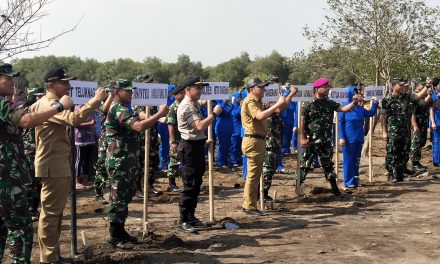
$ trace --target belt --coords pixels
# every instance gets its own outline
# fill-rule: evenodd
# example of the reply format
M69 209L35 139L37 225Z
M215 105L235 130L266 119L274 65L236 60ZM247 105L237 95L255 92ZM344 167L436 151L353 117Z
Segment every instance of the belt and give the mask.
M263 136L255 134L244 134L244 137L255 138L265 140L265 136Z

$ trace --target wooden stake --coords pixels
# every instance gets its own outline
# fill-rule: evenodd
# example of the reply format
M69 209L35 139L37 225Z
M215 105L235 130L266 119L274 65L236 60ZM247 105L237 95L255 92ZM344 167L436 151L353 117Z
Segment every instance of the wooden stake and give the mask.
M339 117L338 112L335 112L335 148L335 172L336 176L338 175L339 163L339 146L338 141L339 127L338 125L339 121Z
M145 130L145 140L144 145L145 143L144 160L144 189L143 187L144 197L143 202L144 206L143 215L143 234L145 237L148 233L148 192L149 164L149 156L150 134L150 129ZM151 107L147 106L145 112L146 110L146 118L149 118L150 108Z
M213 172L212 174L213 168L213 160L214 156L213 149L213 144L210 144L210 146L208 146L208 170L209 198L209 218L210 222L214 222L215 217L214 216L214 199L213 197L214 191ZM213 141L212 123L208 128L208 140ZM207 104L208 112L208 117L212 112L212 101L208 100Z
M369 144L368 148L369 154L369 182L373 182L373 176L372 159L372 143L373 125L373 121L374 117L370 117L369 120L369 133L368 138Z
M300 175L301 167L301 154L302 150L301 141L302 136L301 131L301 127L302 117L301 113L302 111L302 107L301 102L298 102L298 108L297 115L298 113L297 136L297 161L296 176L297 174L296 181L296 186L295 191L297 196L301 196L302 195L301 184L301 179Z

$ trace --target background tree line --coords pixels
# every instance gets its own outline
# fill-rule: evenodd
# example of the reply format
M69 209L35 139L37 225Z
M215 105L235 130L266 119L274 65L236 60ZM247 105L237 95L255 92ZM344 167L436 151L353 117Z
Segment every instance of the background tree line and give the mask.
M48 56L14 60L13 63L22 73L17 83L17 88L41 86L44 74L48 69L58 66L66 67L70 73L82 80L98 81L102 85L106 85L111 79L120 78L132 79L139 74L150 74L156 82L176 84L191 75L200 75L204 79L210 81L229 81L233 88L243 87L250 77L257 76L264 78L277 75L282 83L307 84L319 77L325 76L333 79L333 85L338 86L359 83L384 85L394 76L404 77L408 79L425 76L440 77L440 7L427 7L424 1L416 0L327 0L329 11L322 26L316 29L304 28L304 35L314 43L310 50L302 51L286 57L275 51L266 56L252 58L245 52L236 57L215 66L203 67L201 62L191 60L189 56L184 54L180 55L176 62L165 62L156 57L147 57L141 62L123 58L105 62L99 62L93 58L65 57Z

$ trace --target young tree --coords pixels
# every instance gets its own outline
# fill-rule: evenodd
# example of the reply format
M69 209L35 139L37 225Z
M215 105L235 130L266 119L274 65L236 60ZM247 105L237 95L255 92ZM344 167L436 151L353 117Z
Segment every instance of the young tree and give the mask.
M30 26L48 15L44 8L54 0L6 0L1 2L0 9L0 60L2 60L13 57L14 55L28 51L36 51L49 46L54 40L67 33L75 30L76 26L45 38L36 32L31 31Z
M369 79L374 79L376 84L379 84L381 79L385 82L390 80L394 65L405 57L420 58L426 51L426 46L431 46L439 42L440 22L435 16L440 11L438 7L433 8L426 6L425 1L415 0L327 0L330 10L330 14L326 16L326 22L318 30L311 30L306 26L304 32L305 36L321 44L329 44L335 46L357 51L357 56L347 61L346 67L356 70L355 60L365 61L367 67L374 66L374 75Z

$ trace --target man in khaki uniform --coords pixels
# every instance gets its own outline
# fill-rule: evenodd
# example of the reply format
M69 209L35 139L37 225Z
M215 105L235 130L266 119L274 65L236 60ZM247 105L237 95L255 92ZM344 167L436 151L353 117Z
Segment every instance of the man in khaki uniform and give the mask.
M76 126L84 122L100 105L101 100L105 98L105 91L100 87L96 92L94 97L76 112L72 112L68 109L65 109L37 127L35 131L36 135L36 144L35 169L36 175L40 178L42 186L41 193L41 210L38 228L38 238L40 250L40 263L70 263L61 257L60 250L60 235L63 212L66 202L72 175L70 162L71 146L69 136L66 131L66 126ZM47 85L47 92L45 96L41 98L36 107L35 112L45 111L51 107L51 105L61 97L70 93L70 89L69 80L76 79L73 77L68 77L63 68L56 68L47 73L44 80Z
M265 87L270 84L267 82L263 82L258 78L254 78L249 81L248 86L249 96L242 102L241 115L242 124L245 131L242 143L242 152L247 158L247 176L244 189L242 209L246 214L261 216L262 212L257 209L257 199L259 182L263 169L263 165L266 148L266 143L265 139L268 132L267 118L271 116L276 110L284 108L296 92L296 88L285 97L281 96L277 102L267 109L263 111L263 105L262 100L265 91Z

